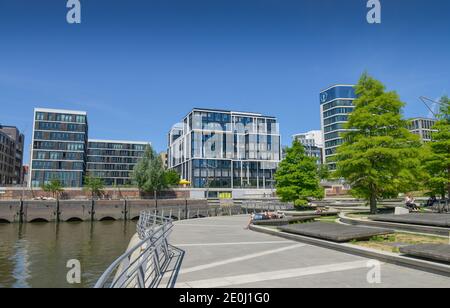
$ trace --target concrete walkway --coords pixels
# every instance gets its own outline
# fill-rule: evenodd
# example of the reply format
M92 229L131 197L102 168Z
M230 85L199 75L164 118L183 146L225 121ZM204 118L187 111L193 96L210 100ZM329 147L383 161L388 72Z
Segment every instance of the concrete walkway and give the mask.
M173 232L170 240L171 244L185 252L184 258L176 280L175 287L184 288L199 288L222 287L234 288L319 287L346 287L350 288L367 287L450 287L450 278L389 264L381 264L381 284L372 284L367 281L367 275L372 268L368 267L369 259L359 257L335 251L304 244L244 229L249 220L249 216L234 216L232 217L218 217L180 221L175 223Z

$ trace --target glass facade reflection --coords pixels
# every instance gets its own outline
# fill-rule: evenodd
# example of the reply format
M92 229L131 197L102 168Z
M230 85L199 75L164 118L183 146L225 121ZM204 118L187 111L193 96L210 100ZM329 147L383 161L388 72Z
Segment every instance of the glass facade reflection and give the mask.
M118 186L131 184L131 175L133 170L139 159L143 157L146 147L151 144L148 142L122 141L94 140L89 140L87 156L87 171L88 175L99 178L101 178L106 186Z
M437 121L436 119L426 118L415 118L409 120L409 130L414 134L418 135L420 138L422 142L430 142L433 140L432 137L433 133L437 131L432 127L434 127Z
M34 124L31 156L30 177L29 185L33 187L40 187L54 179L60 180L64 187L81 187L86 167L85 163L86 159L88 128L87 116L86 112L46 109L38 109L34 110Z
M356 98L355 87L354 85L335 85L321 92L320 97L321 125L323 135L324 145L324 161L328 166L330 170L336 170L336 165L333 158L336 154L336 150L343 141L341 137L342 133L346 131L343 127L348 120L348 115L354 110L354 106L353 102Z
M259 189L272 189L274 185L274 174L280 160L281 150L279 128L276 118L253 113L244 113L218 110L194 109L184 118L182 123L175 125L169 133L168 142L168 167L177 170L183 177L191 182L192 187L197 188L238 189L244 188Z

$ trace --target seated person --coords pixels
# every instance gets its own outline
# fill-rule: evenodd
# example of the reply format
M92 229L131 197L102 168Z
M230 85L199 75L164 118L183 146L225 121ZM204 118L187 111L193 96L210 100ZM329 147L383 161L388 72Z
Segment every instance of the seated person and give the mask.
M427 200L427 204L426 202L425 207L432 207L434 206L436 202L438 202L437 198L434 196L432 196Z
M413 198L411 194L408 194L405 199L405 204L407 208L414 212L418 211L419 208L418 207L415 203L415 199Z

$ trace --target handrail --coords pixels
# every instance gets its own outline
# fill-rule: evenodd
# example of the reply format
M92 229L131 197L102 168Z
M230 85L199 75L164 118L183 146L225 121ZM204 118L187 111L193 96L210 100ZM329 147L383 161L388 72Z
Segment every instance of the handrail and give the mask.
M168 243L168 238L172 229L172 219L147 212L141 212L140 218L137 227L137 232L140 242L134 246L112 263L96 283L95 288L148 288L155 287L156 282L163 276L162 268L166 266L170 260L171 254Z

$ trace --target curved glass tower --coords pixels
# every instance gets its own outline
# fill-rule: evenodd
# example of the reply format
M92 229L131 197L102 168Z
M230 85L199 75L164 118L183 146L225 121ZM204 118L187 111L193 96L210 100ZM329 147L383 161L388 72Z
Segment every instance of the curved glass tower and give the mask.
M332 171L336 169L336 165L334 161L334 157L337 149L342 143L341 133L347 131L344 129L344 125L348 120L348 115L353 111L354 107L353 101L357 98L356 97L354 85L335 85L323 90L320 94L320 102L321 126L324 143L324 154L323 152L324 161Z

